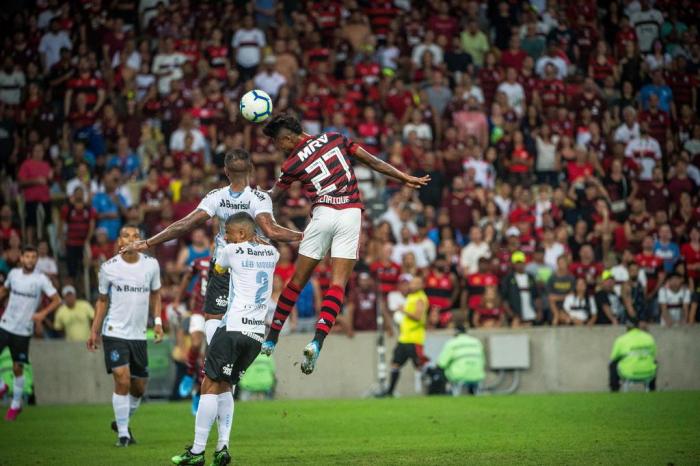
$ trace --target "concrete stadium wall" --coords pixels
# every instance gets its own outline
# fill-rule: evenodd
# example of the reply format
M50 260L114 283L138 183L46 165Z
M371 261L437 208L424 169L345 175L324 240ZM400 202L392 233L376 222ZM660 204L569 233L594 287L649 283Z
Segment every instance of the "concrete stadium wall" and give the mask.
M561 328L503 329L470 332L487 343L488 334L528 334L530 341L531 369L523 371L518 393L574 392L579 391L607 391L607 363L614 339L625 330L620 327L598 327L594 328ZM292 335L281 338L276 354L279 381L277 393L278 398L357 398L369 395L375 383L376 353L376 335L364 333L350 339L341 335L334 335L328 338L316 372L310 376L302 375L299 368L302 349L309 339L309 335ZM34 367L37 402L43 404L72 403L101 403L111 401L112 379L105 372L102 352L89 353L83 344L57 341L32 341L31 358ZM700 389L700 327L669 328L653 327L651 331L657 340L659 368L657 383L659 390L673 390ZM451 332L430 332L425 351L434 359ZM404 396L415 395L413 367L406 365L397 391ZM394 342L389 340L387 356L390 360ZM162 383L152 389L162 393L164 388ZM487 381L496 378L492 374Z

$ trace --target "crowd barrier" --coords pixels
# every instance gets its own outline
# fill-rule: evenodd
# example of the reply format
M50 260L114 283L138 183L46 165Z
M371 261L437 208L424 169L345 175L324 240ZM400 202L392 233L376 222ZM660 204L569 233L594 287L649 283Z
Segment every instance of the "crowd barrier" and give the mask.
M484 341L488 353L488 335L527 334L529 339L531 368L522 371L518 393L545 393L607 390L607 364L614 339L625 331L624 326L587 328L548 328L475 330L470 333ZM315 373L306 377L300 371L301 352L311 335L290 335L281 338L276 351L278 385L276 397L289 399L312 398L358 398L370 395L376 387L377 364L376 335L372 333L359 333L352 338L334 334L327 339ZM106 374L102 352L90 353L85 348L85 344L56 341L34 340L29 354L34 370L36 400L39 404L103 403L110 402L113 385L111 377ZM657 384L658 390L700 390L700 326L671 328L652 326L651 332L657 340L659 368ZM153 379L149 387L150 397L164 397L170 392L175 371L169 356L169 341L159 346L149 343ZM453 335L449 330L428 332L425 351L432 359L436 358L444 342ZM416 395L413 368L407 365L403 370L397 392L402 396ZM389 361L395 340L388 338L387 347Z

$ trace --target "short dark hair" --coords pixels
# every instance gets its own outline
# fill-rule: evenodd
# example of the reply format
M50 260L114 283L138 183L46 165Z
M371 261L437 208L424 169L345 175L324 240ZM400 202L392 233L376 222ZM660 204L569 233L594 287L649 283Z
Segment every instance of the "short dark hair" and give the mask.
M300 121L294 116L287 114L281 114L273 117L264 127L263 132L265 135L275 139L281 130L285 129L295 134L302 134L302 127Z
M253 231L255 231L256 225L255 221L251 215L246 212L238 212L228 217L225 223L226 230L233 225L243 224L250 228Z
M26 244L22 246L21 253L23 254L27 252L33 252L37 253L38 252L37 247L31 244Z
M119 233L121 236L121 232L126 229L129 228L136 229L139 233L140 236L141 232L141 228L137 225L132 223L128 223L126 224L125 224L120 228Z
M237 160L243 160L250 161L250 156L249 152L244 149L238 148L228 150L225 154L224 162L227 167L232 163Z

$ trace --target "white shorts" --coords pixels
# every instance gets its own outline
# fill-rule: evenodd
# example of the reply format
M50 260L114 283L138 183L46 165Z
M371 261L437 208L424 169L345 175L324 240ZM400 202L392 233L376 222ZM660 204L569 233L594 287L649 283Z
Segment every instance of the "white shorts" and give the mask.
M300 244L299 253L307 257L318 260L324 258L330 248L332 258L351 259L357 259L362 217L361 209L357 208L339 209L323 206L318 206L313 209L312 218L304 232L304 237Z
M204 315L200 314L193 314L190 316L189 327L189 333L191 334L195 332L200 332L204 333L205 329L205 319Z

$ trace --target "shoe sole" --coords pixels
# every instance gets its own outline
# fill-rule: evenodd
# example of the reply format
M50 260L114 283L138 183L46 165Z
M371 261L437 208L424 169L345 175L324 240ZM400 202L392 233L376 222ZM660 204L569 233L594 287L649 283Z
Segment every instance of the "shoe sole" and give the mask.
M315 364L318 357L317 353L311 348L307 346L304 350L303 354L305 359L301 365L301 370L304 374L308 375L312 373L315 368Z

